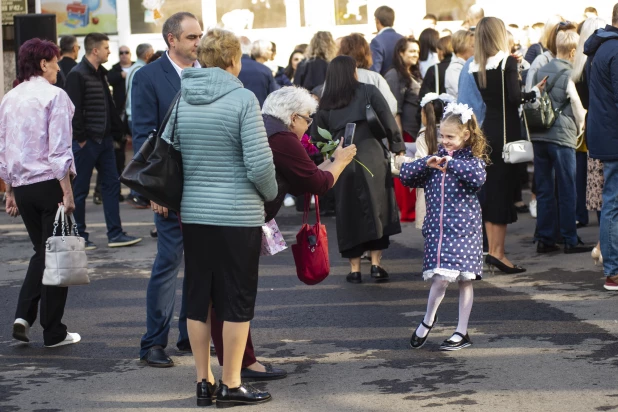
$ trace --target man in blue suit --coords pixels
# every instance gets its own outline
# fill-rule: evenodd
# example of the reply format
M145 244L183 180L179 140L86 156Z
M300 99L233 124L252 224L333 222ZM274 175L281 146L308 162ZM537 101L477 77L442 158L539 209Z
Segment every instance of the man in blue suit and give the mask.
M190 13L182 12L170 17L163 26L163 35L169 49L161 58L137 71L133 78L131 89L132 133L134 152L138 152L152 130L159 128L170 105L180 89L182 69L190 67L200 67L197 61L197 48L202 35L201 27L195 16ZM157 246L157 255L154 262L147 292L147 330L141 341L140 360L150 366L159 367L174 366L172 359L168 357L164 350L168 342L168 335L173 314L176 291L176 281L183 256L183 238L177 214L153 204L153 210L162 212L154 217L158 235ZM179 321L179 338L177 344L179 351L191 351L187 330L184 292Z
M387 6L381 6L374 12L375 21L378 32L377 36L372 40L370 46L372 54L373 63L371 70L379 73L384 76L393 66L393 61L395 46L398 40L403 37L392 28L395 18L395 14L393 9Z

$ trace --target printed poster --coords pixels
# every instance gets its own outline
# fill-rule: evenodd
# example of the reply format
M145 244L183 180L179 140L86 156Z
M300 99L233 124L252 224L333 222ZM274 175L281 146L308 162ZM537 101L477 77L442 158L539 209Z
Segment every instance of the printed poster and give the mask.
M28 14L27 4L27 0L1 0L2 21L2 25L13 25L14 23L13 16L20 14Z
M156 33L161 34L163 25L167 18L178 12L189 12L196 16L199 22L201 27L203 27L202 16L202 0L129 0L131 31L132 34Z
M116 0L41 0L42 13L56 14L57 30L58 36L70 34L71 35L85 35L92 32L96 32L108 34L115 34L118 32L117 27L117 19Z

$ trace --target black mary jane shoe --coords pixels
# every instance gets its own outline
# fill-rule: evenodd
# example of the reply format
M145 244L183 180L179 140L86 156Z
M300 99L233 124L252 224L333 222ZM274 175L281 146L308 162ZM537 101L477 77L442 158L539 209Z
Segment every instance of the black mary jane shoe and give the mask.
M250 405L264 403L270 401L272 398L269 392L261 391L244 382L237 388L230 388L220 381L215 395L216 397L216 408L227 408L242 405Z
M446 351L454 351L462 349L471 346L472 344L468 334L464 335L456 331L453 335L457 335L462 338L460 341L456 342L452 340L451 341L452 337L445 341L441 344L440 349Z
M174 363L172 359L166 354L164 349L160 346L155 346L150 348L146 355L140 359L140 362L148 366L162 368L169 367L173 367Z
M357 284L363 283L362 282L362 276L360 272L350 272L346 277L346 281L350 283Z
M490 273L494 274L494 268L496 268L502 272L506 274L515 274L527 272L525 268L515 265L511 268L498 259L488 254L485 259L485 263L489 266Z
M202 382L198 382L196 391L197 397L197 406L205 407L206 406L211 406L216 399L216 395L217 385L210 383L205 379L203 379Z
M371 268L371 277L375 279L377 280L375 281L387 281L389 280L389 276L388 272L381 267L376 265L372 265Z
M561 250L559 246L556 244L547 244L543 242L539 241L537 244L537 253L542 254L557 252Z
M282 379L287 377L287 371L279 368L276 368L269 364L264 364L266 371L264 372L253 371L253 370L247 368L241 369L241 379L251 381L262 381L275 380Z
M421 322L421 325L428 329L427 333L424 338L419 337L416 333L417 328L414 332L410 340L410 344L411 348L415 349L419 349L425 344L430 332L435 325L437 324L438 320L438 316L436 315L434 319L433 324L429 326L423 322Z

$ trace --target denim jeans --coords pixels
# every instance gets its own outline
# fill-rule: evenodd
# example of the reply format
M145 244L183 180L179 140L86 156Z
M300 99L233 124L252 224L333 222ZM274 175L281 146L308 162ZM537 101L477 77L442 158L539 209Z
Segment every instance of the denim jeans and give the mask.
M576 227L576 164L575 149L550 143L540 142L534 142L534 165L537 202L537 240L549 245L555 244L557 239L556 226L556 220L559 216L559 229L565 244L569 246L576 246L578 242ZM557 184L558 202L556 198L554 184L555 180Z
M576 152L576 190L577 194L576 207L576 221L586 226L589 222L589 216L586 204L587 178L587 171L588 155L584 152Z
M90 182L95 166L101 178L101 191L103 203L104 215L107 227L107 235L110 240L122 234L121 221L119 211L118 195L120 191L120 184L116 164L113 142L111 137L106 137L100 144L88 138L84 147L80 147L77 141L73 140L72 148L74 155L77 175L73 182L73 189L75 205L74 215L80 235L88 241L88 235L86 231L85 214L85 202L90 190Z
M147 290L146 314L147 318L147 330L141 341L140 357L144 357L150 348L158 345L165 348L168 343L168 336L174 311L176 291L176 282L183 256L183 240L180 223L177 214L170 211L167 219L155 213L155 223L158 235L157 240L157 255L154 262L150 279ZM179 321L179 334L178 343L189 343L186 321L186 307L185 303L186 295L183 281L183 290Z
M600 237L601 247L601 251L603 258L604 270L605 276L613 276L618 275L618 160L603 162L604 177L603 198L603 206L601 216Z

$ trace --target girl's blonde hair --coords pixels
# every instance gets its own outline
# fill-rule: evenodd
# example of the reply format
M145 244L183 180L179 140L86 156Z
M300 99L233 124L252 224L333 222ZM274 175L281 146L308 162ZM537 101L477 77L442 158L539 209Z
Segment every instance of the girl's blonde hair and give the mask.
M486 69L487 60L502 51L508 55L510 52L506 28L502 20L494 17L484 17L478 24L474 33L475 43L475 48L474 61L479 65L478 78L479 87L484 90L487 86Z
M473 156L483 160L488 166L491 162L489 156L489 150L490 150L483 132L480 128L475 115L473 114L470 120L463 124L462 122L460 114L448 113L442 121L440 126L449 125L457 126L462 134L465 130L469 130L470 134L470 138L465 143L465 147L471 147Z
M317 58L322 59L329 62L336 56L337 52L337 47L335 42L330 32L326 31L318 31L311 40L306 52L307 58Z
M214 28L209 30L201 40L198 46L197 55L198 61L202 67L209 68L217 67L224 70L232 65L232 62L240 59L242 52L240 42L237 36L230 31L218 28Z
M584 46L589 37L598 29L604 27L607 23L601 18L597 17L587 18L582 25L580 34L579 43L576 50L575 59L573 65L573 69L571 73L571 78L575 83L579 82L582 78L587 59L587 55L584 54Z

